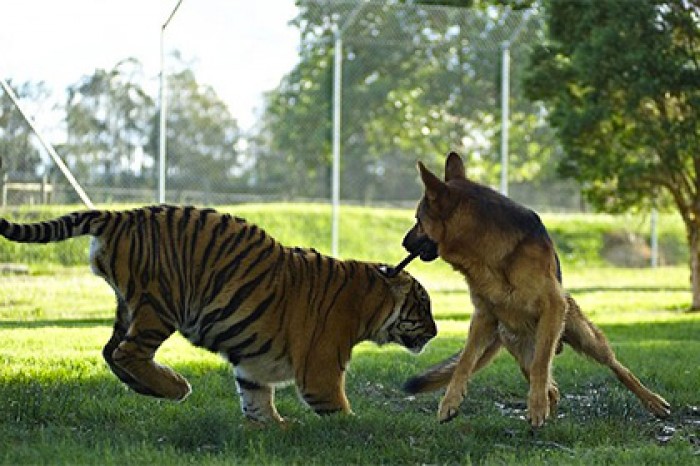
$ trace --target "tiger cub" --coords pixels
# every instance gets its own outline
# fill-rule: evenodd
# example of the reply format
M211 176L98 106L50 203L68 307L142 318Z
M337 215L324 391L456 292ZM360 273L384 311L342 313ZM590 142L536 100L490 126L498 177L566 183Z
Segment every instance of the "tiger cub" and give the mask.
M310 249L286 248L255 225L230 215L192 207L155 206L126 211L88 211L72 213L50 221L31 224L16 224L0 218L0 234L12 241L35 243L55 242L82 235L92 235L89 257L92 270L113 288L118 303L113 333L102 352L107 363L116 376L137 393L182 401L191 391L188 381L172 369L154 362L155 351L176 329L193 344L223 355L235 368L235 377L244 415L251 420L284 422L273 404L275 384L294 381L302 399L317 413L352 412L344 389L344 376L354 344L368 340L378 344L397 343L416 353L437 333L428 295L422 285L404 270L394 274L385 265L330 258Z

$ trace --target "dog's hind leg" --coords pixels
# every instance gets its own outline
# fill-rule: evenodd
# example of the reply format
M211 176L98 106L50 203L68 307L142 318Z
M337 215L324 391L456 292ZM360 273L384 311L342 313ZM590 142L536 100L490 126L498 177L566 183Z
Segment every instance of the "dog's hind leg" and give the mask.
M567 302L569 308L565 324L564 341L577 351L590 357L601 364L608 366L622 383L639 398L645 408L658 417L667 417L670 413L670 405L664 398L646 388L633 373L618 361L603 332L586 318L573 298L567 295Z
M467 341L464 349L455 368L445 394L440 403L438 414L439 422L446 422L451 420L457 415L459 407L465 395L468 381L477 368L481 368L491 360L499 346L495 347L494 342L498 337L496 319L492 316L476 309L471 319ZM489 355L483 360L485 354Z

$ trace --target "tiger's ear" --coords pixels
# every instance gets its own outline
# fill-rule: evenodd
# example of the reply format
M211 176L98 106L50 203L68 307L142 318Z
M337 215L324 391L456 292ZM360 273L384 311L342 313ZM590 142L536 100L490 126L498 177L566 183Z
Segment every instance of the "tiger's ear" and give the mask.
M466 174L464 164L460 156L455 152L450 152L447 157L445 164L445 182L456 179L466 179Z
M378 269L386 281L393 290L398 290L400 294L405 294L409 292L411 287L412 281L411 277L409 275L400 273L402 270L384 264L380 264Z
M417 165L425 190L425 196L430 201L437 201L449 194L446 184L440 180L440 179L424 166L422 162L418 161Z

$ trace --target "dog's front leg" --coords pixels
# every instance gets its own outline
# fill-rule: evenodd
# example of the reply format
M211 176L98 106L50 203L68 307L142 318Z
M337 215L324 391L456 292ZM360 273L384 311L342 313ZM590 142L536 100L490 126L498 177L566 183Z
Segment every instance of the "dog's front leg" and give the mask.
M553 383L551 379L551 367L557 344L563 330L566 310L566 302L560 293L552 292L546 301L541 304L541 312L536 331L534 353L529 376L530 387L528 399L528 417L533 427L541 427L550 414L550 403L548 393Z
M498 338L497 331L497 321L492 315L476 309L471 319L467 341L439 407L438 418L441 423L448 422L455 417L466 392L467 383L484 353L494 342Z

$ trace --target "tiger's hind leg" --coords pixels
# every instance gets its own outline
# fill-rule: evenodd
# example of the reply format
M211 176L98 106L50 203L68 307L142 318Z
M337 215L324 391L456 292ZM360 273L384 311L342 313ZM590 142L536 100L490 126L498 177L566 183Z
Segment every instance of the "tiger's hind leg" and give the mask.
M154 308L148 304L142 304L135 310L125 335L112 352L111 357L118 370L122 371L135 380L136 384L128 384L132 387L136 386L144 390L138 392L160 397L181 401L190 393L191 389L187 380L168 367L156 363L153 358L158 348L175 330L172 326L163 321Z
M637 378L633 373L618 361L603 332L588 320L582 313L576 302L568 295L567 302L569 308L565 324L564 341L570 345L575 350L590 357L601 364L608 366L622 383L637 396L647 410L659 417L665 417L670 415L670 404L659 395L647 389Z
M151 396L158 397L159 395L147 387L140 383L126 371L118 366L114 361L113 354L115 350L124 339L126 335L129 324L128 309L126 303L117 295L117 308L114 326L113 333L110 339L104 347L102 353L105 360L114 374L124 383L138 393Z
M302 376L297 378L297 384L301 397L318 415L323 416L337 413L352 414L352 411L344 389L345 381L345 373L335 368L330 364L324 364L317 366L309 364L310 369L307 369L308 374L314 374L307 377ZM313 368L318 366L318 370Z

